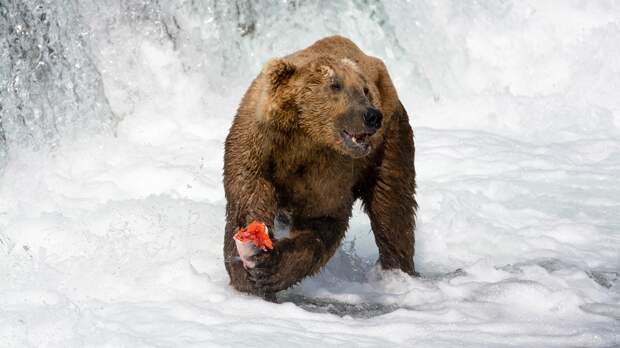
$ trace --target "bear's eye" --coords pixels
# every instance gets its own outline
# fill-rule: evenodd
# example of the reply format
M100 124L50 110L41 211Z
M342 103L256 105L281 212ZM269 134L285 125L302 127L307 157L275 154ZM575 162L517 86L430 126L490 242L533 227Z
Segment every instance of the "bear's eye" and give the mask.
M368 87L364 87L363 90L364 93L367 98L369 95L369 91Z
M342 88L342 84L340 82L336 81L337 82L333 82L330 87L334 91L340 91Z

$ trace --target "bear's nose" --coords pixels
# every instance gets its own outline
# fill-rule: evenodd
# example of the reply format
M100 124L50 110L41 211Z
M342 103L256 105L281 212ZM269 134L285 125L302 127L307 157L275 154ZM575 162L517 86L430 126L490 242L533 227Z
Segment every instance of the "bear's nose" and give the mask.
M382 113L378 110L374 108L368 108L365 114L364 115L364 121L365 125L371 128L378 129L381 127L382 119Z

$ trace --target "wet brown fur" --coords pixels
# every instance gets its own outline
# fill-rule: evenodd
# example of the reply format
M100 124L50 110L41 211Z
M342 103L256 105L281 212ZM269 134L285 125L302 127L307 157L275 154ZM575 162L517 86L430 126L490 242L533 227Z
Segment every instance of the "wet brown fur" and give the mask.
M379 59L365 55L353 42L343 37L333 36L318 41L311 46L283 58L270 61L252 84L243 98L225 143L224 183L227 202L227 220L224 244L225 264L233 286L238 290L272 298L277 291L285 289L320 270L336 251L346 231L354 200L361 199L367 212L379 251L379 263L385 269L398 269L414 275L415 180L413 135L406 112L401 103L383 62ZM257 268L249 270L242 268L232 236L239 228L254 220L263 221L272 229L277 214L284 211L290 213L292 224L290 237L275 241L275 250L256 256ZM370 137L370 154L358 153L346 147L339 135L340 129L357 129L364 126L354 111L366 106L376 107L383 113L383 123L379 131Z

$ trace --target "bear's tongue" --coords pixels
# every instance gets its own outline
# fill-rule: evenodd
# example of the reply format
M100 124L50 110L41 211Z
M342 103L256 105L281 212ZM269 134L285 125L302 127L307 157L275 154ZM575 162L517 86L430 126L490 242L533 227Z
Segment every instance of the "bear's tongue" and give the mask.
M346 146L355 151L363 150L367 151L370 146L369 141L368 143L369 138L373 133L359 132L361 133L350 133L346 131L342 131L343 140Z
M365 143L370 134L366 133L349 133L345 131L345 132L351 139L354 143Z

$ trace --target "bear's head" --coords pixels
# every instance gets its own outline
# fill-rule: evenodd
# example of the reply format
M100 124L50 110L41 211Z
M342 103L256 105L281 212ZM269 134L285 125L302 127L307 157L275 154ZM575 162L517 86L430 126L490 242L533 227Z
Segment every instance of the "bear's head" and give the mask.
M382 126L383 115L380 110L379 92L376 86L370 83L358 65L349 59L339 59L329 56L321 56L299 66L284 59L274 59L267 63L262 73L264 80L260 101L257 106L259 117L276 129L283 132L299 131L316 143L330 147L345 155L356 158L362 157L370 153L380 142L378 133Z

